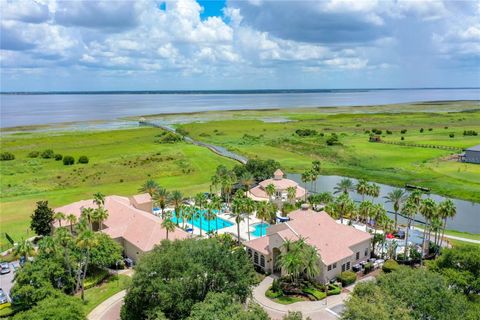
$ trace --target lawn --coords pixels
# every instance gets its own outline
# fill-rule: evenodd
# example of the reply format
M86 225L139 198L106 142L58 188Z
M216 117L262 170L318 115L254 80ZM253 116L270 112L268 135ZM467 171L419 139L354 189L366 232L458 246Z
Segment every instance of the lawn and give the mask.
M87 315L97 306L110 297L123 290L127 288L131 282L131 277L125 275L121 275L111 277L106 281L100 285L89 289L85 290L85 298L86 302L84 305L85 312Z
M310 166L312 160L320 160L322 164L322 174L333 174L361 178L392 185L403 186L407 183L429 187L433 193L480 202L480 165L463 163L452 160L451 156L463 149L480 143L480 136L463 136L463 130L475 130L480 133L480 110L470 110L466 112L419 112L391 113L385 112L373 113L329 114L320 108L305 110L285 110L263 111L263 118L280 116L293 122L267 122L248 118L249 111L244 111L243 116L236 112L234 117L217 120L183 124L178 126L185 130L195 139L220 145L250 158L277 159L288 172L301 172ZM368 142L369 134L364 131L374 128L382 130L381 139L388 142L456 147L458 151ZM316 135L302 137L294 132L298 129L312 129L317 131ZM326 141L333 133L338 134L340 145L327 146ZM429 106L429 110L435 108L434 104ZM259 111L254 111L258 118ZM401 130L407 130L402 135Z
M29 220L37 201L48 200L51 207L55 207L67 204L71 202L90 198L93 193L98 192L128 196L137 193L140 185L148 179L154 179L169 190L177 189L188 195L192 195L197 192L209 190L210 180L217 166L221 164L231 167L234 162L219 156L204 148L185 143L167 144L155 144L155 135L161 133L160 129L150 128L137 128L125 130L49 133L29 133L2 135L0 139L3 151L13 152L16 160L0 162L1 170L0 187L1 191L0 210L0 248L5 249L8 245L2 233L6 232L17 241L22 237L34 236L29 230ZM64 166L62 162L53 159L29 158L28 153L32 151L40 151L51 149L63 155L71 155L77 159L81 154L89 157L89 163Z

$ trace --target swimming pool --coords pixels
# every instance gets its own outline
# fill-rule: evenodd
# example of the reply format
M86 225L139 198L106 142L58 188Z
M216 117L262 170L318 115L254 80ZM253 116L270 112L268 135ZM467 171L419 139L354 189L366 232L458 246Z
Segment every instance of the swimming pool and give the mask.
M250 232L250 234L257 237L261 237L266 235L266 230L270 225L267 223L258 223L251 226L255 228L254 231Z
M201 224L201 229L206 232L215 231L228 227L232 226L234 224L231 222L223 219L216 216L215 219L209 221L205 219L204 214L207 210L202 210L199 218L186 220L185 222L191 225L193 224L196 228L200 228L200 222ZM183 223L183 219L177 217L175 213L172 218L172 221L179 224L181 226Z

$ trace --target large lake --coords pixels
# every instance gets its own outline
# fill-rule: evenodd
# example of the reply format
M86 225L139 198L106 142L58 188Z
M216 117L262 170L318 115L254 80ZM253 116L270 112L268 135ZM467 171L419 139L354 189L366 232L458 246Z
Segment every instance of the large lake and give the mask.
M447 229L455 230L473 233L480 233L480 203L476 203L457 199L452 199L456 205L457 213L455 217L447 220ZM334 188L340 180L344 178L340 176L320 176L316 181L316 192L333 192ZM392 204L390 203L386 203L383 197L396 188L391 186L382 184L378 184L380 187L380 196L372 201L376 203L382 203L387 211L393 211ZM293 180L303 187L306 187L301 181L301 175L297 174L288 174L288 178ZM439 203L446 198L433 194L427 195ZM355 192L351 192L350 195L355 201L361 201L362 197ZM399 216L399 222L406 223L406 219ZM419 215L415 219L420 221L424 221L423 217ZM356 184L358 180L351 178L352 181ZM311 186L309 182L307 186L310 191ZM389 214L392 219L393 219L393 214ZM365 199L371 199L369 196Z
M367 90L315 90L263 91L184 93L186 92L169 93L153 92L145 93L71 94L0 94L0 128L53 123L99 120L113 120L121 117L152 114L194 112L218 110L305 107L338 106L358 106L427 101L480 100L480 89L369 89Z

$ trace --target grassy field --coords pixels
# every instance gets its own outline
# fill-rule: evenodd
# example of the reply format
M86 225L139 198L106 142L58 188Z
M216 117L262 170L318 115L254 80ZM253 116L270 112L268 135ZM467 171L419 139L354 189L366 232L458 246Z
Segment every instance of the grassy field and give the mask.
M193 194L200 191L208 191L210 179L219 164L233 166L234 162L216 155L207 149L184 143L168 144L155 143L155 135L160 134L160 129L150 128L138 128L125 130L54 133L24 133L4 135L1 138L2 151L9 151L15 154L16 160L0 162L1 168L0 186L1 190L0 211L0 248L8 246L2 233L6 232L16 240L33 234L28 231L30 216L34 209L36 201L47 200L53 208L78 200L91 198L92 194L98 191L106 194L129 195L137 193L139 186L148 179L153 179L170 190L177 189L187 194ZM89 157L89 163L64 166L62 162L53 159L27 158L28 152L36 150L41 152L46 149L53 149L55 153L74 156L77 160L81 154Z
M249 111L243 111L243 117L236 111L236 119L227 119L183 124L179 126L196 139L220 145L250 158L277 159L288 172L301 172L310 166L312 160L319 159L322 164L322 174L335 174L360 178L387 184L402 186L407 183L428 187L435 193L480 202L480 165L462 163L449 159L453 155L463 149L480 143L480 136L463 136L463 130L473 130L480 131L480 110L475 110L448 112L394 112L388 113L384 110L379 113L328 114L323 108L315 109L262 111L263 119L281 117L288 122L271 122L249 119ZM382 141L411 144L425 144L458 148L459 151L369 142L369 134L364 132L373 128L382 129ZM315 129L319 134L309 137L301 137L294 133L296 129ZM325 141L335 132L339 137L340 145L328 146ZM386 134L386 130L390 130L393 134ZM400 130L408 130L403 135Z

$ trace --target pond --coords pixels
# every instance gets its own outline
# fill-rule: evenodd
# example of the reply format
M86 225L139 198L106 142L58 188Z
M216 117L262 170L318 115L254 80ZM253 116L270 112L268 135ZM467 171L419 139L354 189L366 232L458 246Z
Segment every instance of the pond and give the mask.
M456 206L457 212L456 216L452 219L447 219L447 229L473 233L480 233L480 203L479 203L456 199L452 199ZM345 177L339 176L319 176L315 183L317 192L333 192L336 185ZM392 204L390 203L386 203L384 197L391 191L397 187L382 184L378 184L380 188L380 196L372 201L376 203L382 203L387 211L393 211ZM301 174L288 174L288 178L293 180L303 187L305 187L305 184L301 182ZM446 198L435 194L428 194L427 196L438 202L442 201ZM362 197L355 192L350 192L350 196L356 201L361 201ZM406 223L406 219L400 216L398 218L400 223ZM421 215L414 218L420 221L425 221ZM353 178L349 178L356 184L358 180ZM310 191L311 184L309 182L307 186ZM389 213L390 217L393 219L394 215ZM369 196L365 199L371 199Z

